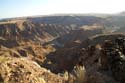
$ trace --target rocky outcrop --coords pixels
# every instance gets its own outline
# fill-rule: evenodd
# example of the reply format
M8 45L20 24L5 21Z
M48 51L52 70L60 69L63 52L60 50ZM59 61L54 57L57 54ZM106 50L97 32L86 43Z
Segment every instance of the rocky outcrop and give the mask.
M116 80L122 82L120 83L124 83L125 81L124 82L125 77L124 79L125 75L125 70L124 72L125 68L125 52L124 54L125 48L125 44L124 46L125 42L125 38L121 37L117 38L114 42L112 41L113 42L109 41L105 42L104 46L103 44L102 55L104 56L101 56L102 66L106 69L111 69L113 76Z
M87 46L86 50L81 52L80 65L84 65L86 69L86 72L87 70L89 75L88 77L89 81L95 72L95 75L93 78L94 79L92 80L96 79L94 83L99 82L103 83L107 83L107 81L115 83L120 82L120 83L124 83L124 78L125 80L124 75L125 75L124 68L124 61L125 63L124 57L125 57L124 53L124 49L125 35L121 34L113 34L109 35L106 35L102 37L102 36L94 37L94 39L92 39L90 44L89 45L90 47L88 48ZM101 42L102 40L104 41L100 43L100 37L101 37ZM97 41L96 42L95 44L93 40ZM112 36L112 38L109 37ZM100 78L101 75L101 80ZM94 77L95 77L96 77L95 79ZM91 44L92 43L94 44Z
M47 68L56 73L65 71L66 70L70 72L72 71L75 65L80 65L85 67L87 80L88 83L108 83L106 82L115 83L124 83L124 74L125 76L124 69L124 61L125 63L124 57L125 57L124 53L124 49L125 35L123 34L109 34L105 35L100 35L92 37L90 37L88 42L87 44L84 42L78 46L76 47L73 46L69 48L62 48L51 54L47 56L46 62L43 66ZM50 63L47 63L48 62Z

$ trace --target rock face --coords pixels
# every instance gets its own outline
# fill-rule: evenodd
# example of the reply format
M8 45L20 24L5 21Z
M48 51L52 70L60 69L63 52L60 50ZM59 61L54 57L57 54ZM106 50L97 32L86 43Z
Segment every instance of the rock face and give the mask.
M77 46L78 47L62 48L60 49L50 55L48 55L47 60L52 63L50 64L45 63L45 67L56 73L61 72L67 70L70 72L72 71L75 65L84 65L86 72L86 76L88 81L86 82L91 83L108 83L106 82L113 83L124 83L124 74L125 76L124 69L124 65L125 67L124 61L125 63L124 56L125 58L124 52L125 48L124 47L125 35L121 34L111 34L107 35L101 35L94 37L92 37L88 40L87 41L88 43L85 43L86 41L82 42L83 43Z
M0 29L1 27L0 32L0 36L4 38L11 39L19 40L23 40L23 39L27 40L42 41L40 42L44 43L53 39L57 37L58 36L60 36L67 33L72 29L65 27L64 27L60 25L58 26L59 25L49 24L35 24L31 22L25 21L20 21L22 22L18 21L20 22L5 24L0 24ZM60 27L62 28L59 28Z
M0 22L0 82L8 83L12 82L13 83L19 82L18 83L71 83L124 83L125 71L125 44L125 34L104 34L105 26L106 28L105 22L106 20L98 17L88 16L48 16L46 17L32 17L17 19L11 19L4 22Z
M105 81L108 81L112 83L112 82L114 83L113 80L113 79L117 81L117 82L124 83L124 78L125 80L124 75L125 75L124 70L124 65L125 67L124 62L125 62L124 57L125 57L124 52L124 42L125 42L124 40L125 36L121 34L117 35L116 34L112 35L112 38L108 39L108 36L110 37L110 35L105 36L102 37L103 40L104 38L104 42L100 43L98 40L99 38L100 37L95 37L95 38L90 41L92 41L91 43L95 42L92 40L95 40L99 42L97 42L93 44L88 44L90 45L94 45L87 50L90 51L86 54L91 57L87 57L87 55L85 59L85 54L87 52L83 53L82 59L81 57L81 62L83 62L83 63L90 73L91 72L95 70L95 71L97 75L97 78L100 72L100 76L102 73L102 77L101 81L105 83L107 82ZM100 80L98 79L97 79L98 81ZM116 39L115 37L116 35ZM92 67L92 71L91 69ZM98 71L98 75L97 73ZM105 76L106 74L106 78Z
M76 41L83 41L87 39L89 37L94 36L92 35L102 34L104 29L104 27L99 25L93 25L89 26L84 26L80 27L80 29L70 31L69 33L62 36L52 41L55 43L58 43L60 45L64 46L64 45L68 47L66 43L67 43L71 42L69 43Z
M124 46L125 42L125 38L120 37L113 42L109 41L107 43L106 41L103 47L105 49L102 49L102 50L103 56L100 58L102 58L103 63L101 64L103 65L105 69L109 69L110 68L115 79L121 82L122 83L124 83L125 81L124 82L125 77L124 79L125 75L125 70L124 72L125 68L125 52L124 54L125 48L125 44ZM106 56L104 57L103 58L104 55ZM108 61L105 61L106 60Z
M70 41L65 39L68 33L69 34L70 40L74 40L74 37L70 37L73 34L78 34L75 32L79 32L80 27L85 25L92 26L94 24L99 24L101 28L102 26L103 28L101 29L105 28L103 26L106 21L107 20L98 17L90 16L52 16L48 17L29 18L15 19L11 19L6 21L0 22L0 37L2 37L6 39L17 40L17 41L22 40L27 40L38 41L42 43L40 44L48 43L46 42L51 42L53 40L59 40L58 44L61 40L59 39L63 39L63 41L68 42ZM81 35L79 35L75 37L75 39L80 36ZM83 32L80 33L84 33L84 30ZM77 30L79 31L74 31ZM97 25L96 27L98 27Z

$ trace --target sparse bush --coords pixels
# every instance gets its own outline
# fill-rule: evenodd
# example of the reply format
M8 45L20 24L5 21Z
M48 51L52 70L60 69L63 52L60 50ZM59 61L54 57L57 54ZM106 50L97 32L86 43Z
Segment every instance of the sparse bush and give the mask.
M68 78L67 83L86 83L86 72L84 67L82 66L75 66L72 72L70 73L72 74L68 73L68 77L66 78ZM67 73L65 73L64 72L64 77L65 75L66 74L67 77Z
M42 77L40 78L41 77L34 79L34 83L46 83L46 82Z
M84 67L82 66L75 66L73 72L75 73L73 73L76 78L75 83L85 83L86 79L86 72Z

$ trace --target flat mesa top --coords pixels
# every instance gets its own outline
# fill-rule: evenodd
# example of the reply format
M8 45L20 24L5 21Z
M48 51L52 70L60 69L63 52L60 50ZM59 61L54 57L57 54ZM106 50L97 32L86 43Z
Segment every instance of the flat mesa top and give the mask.
M24 22L24 20L12 20L10 21L6 21L0 22L0 25L7 24L14 24L18 22Z

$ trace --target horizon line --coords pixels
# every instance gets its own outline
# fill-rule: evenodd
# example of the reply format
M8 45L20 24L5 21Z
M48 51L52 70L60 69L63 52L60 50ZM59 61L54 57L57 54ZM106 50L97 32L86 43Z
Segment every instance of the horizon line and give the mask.
M10 19L23 18L36 17L41 17L44 16L42 17L47 16L52 16L65 15L92 15L96 14L94 15L98 14L97 15L99 14L102 15L100 14L105 15L115 15L125 13L125 12L111 13L103 13L99 12L101 13L90 12L86 13L58 13L46 14L42 14L44 15L40 14L36 15L38 14L34 15L33 15L19 16L7 17L3 18L5 17L1 18L0 19L1 20Z

